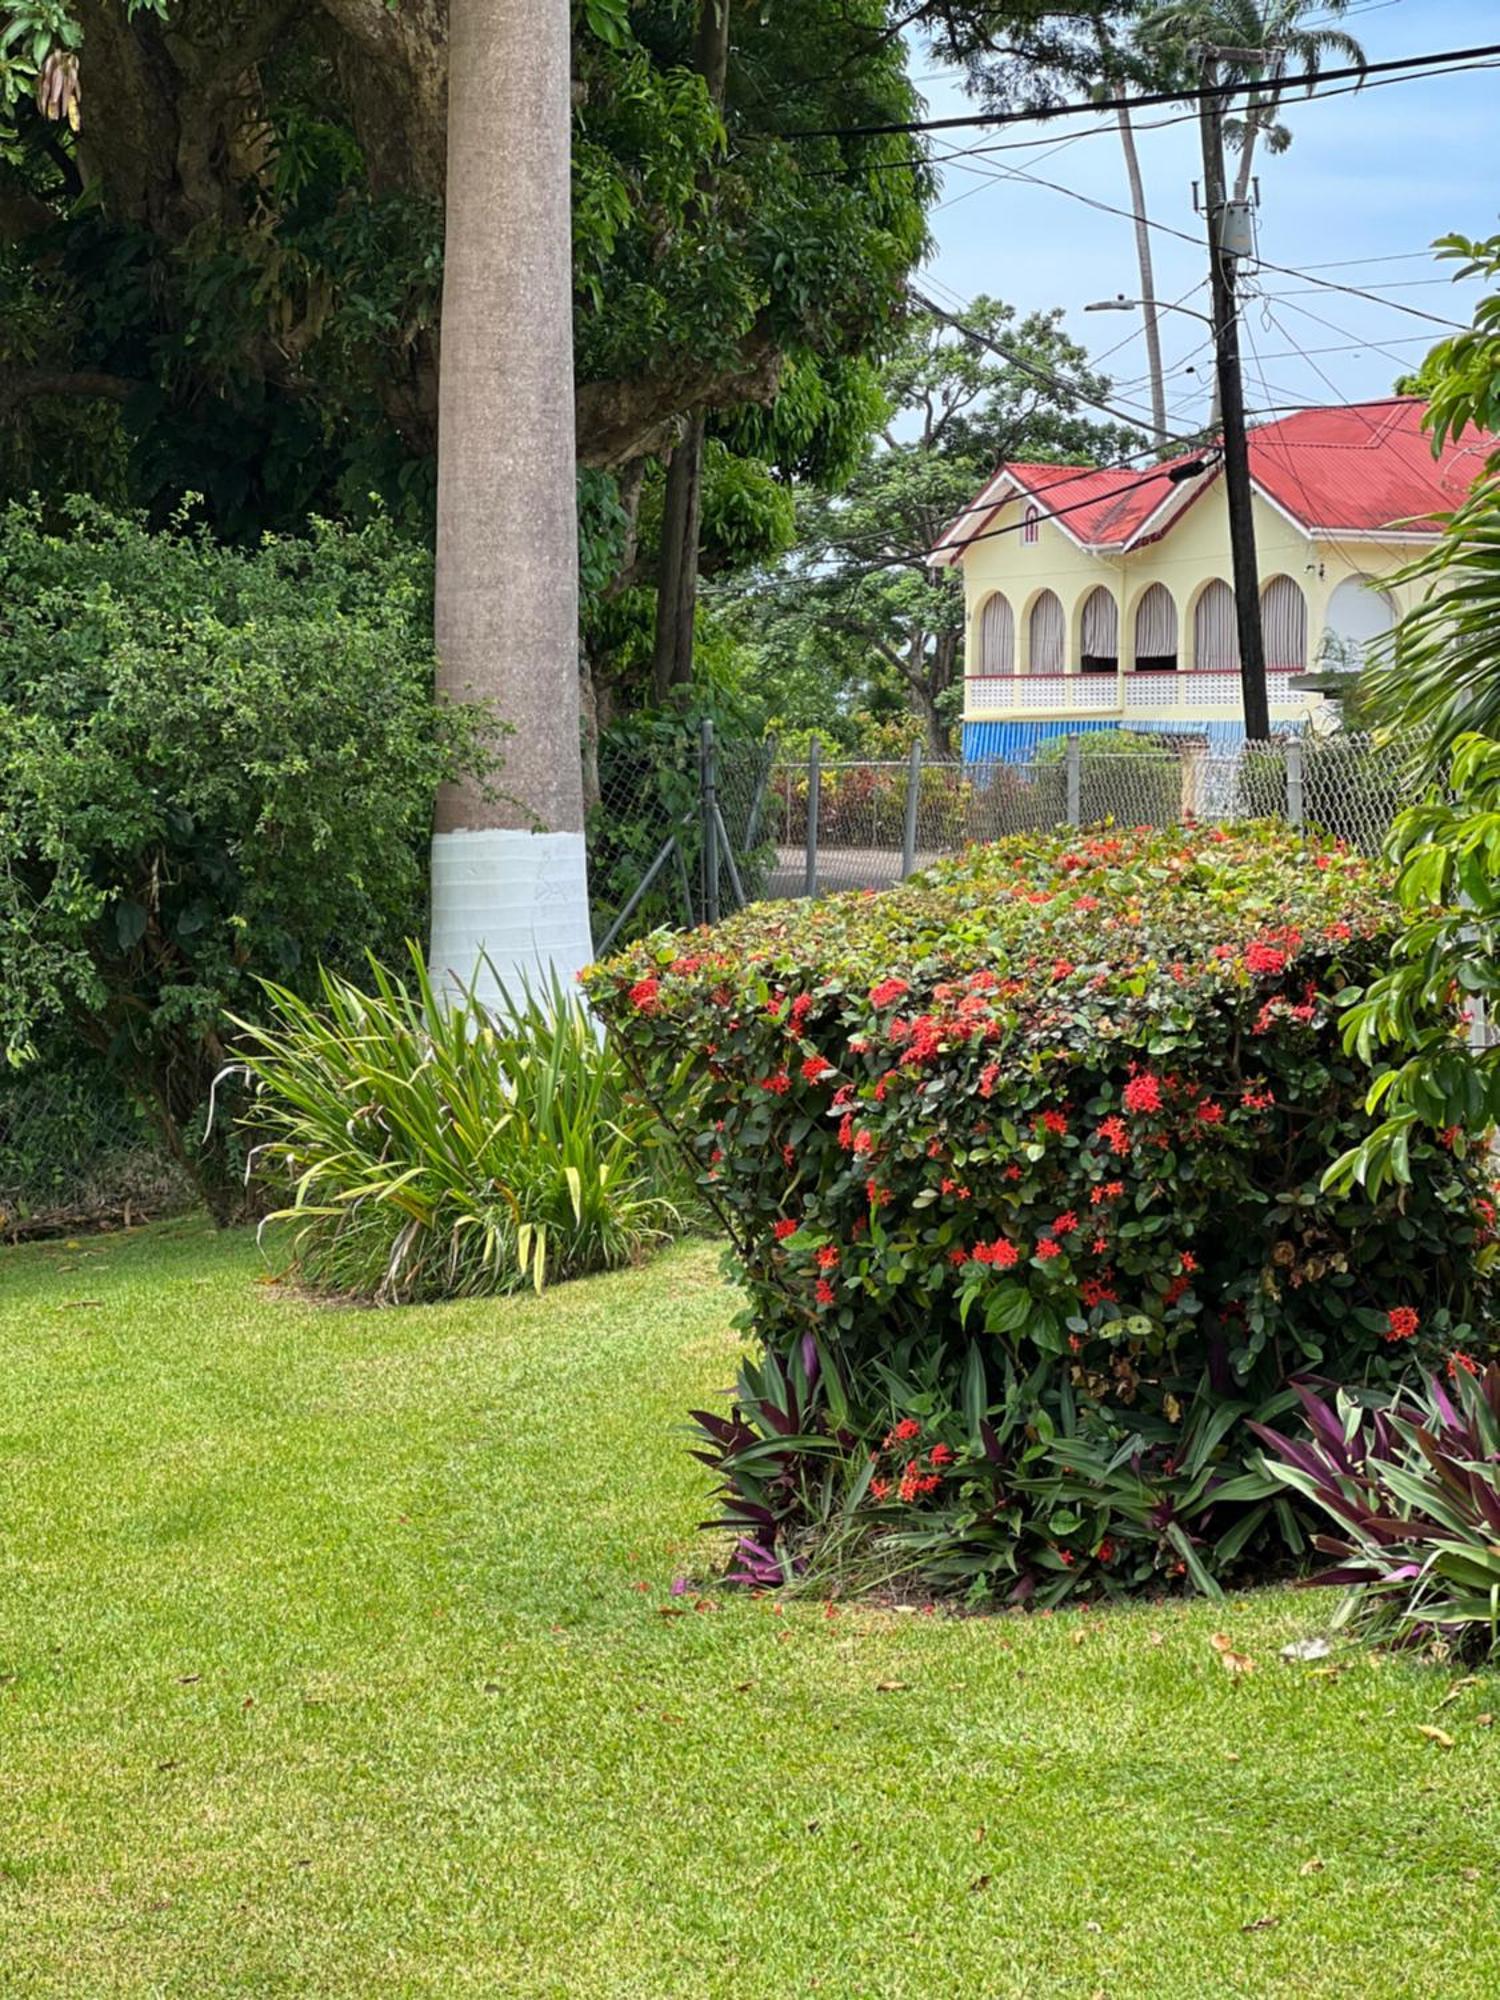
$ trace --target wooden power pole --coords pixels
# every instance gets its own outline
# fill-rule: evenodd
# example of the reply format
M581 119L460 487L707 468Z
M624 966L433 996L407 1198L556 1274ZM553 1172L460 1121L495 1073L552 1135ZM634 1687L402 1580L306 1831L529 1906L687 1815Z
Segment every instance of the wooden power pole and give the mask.
M1236 251L1228 243L1221 100L1205 93L1200 99L1205 208L1209 243L1213 322L1246 737L1251 741L1268 740L1270 728L1258 571L1240 353L1236 293ZM1218 55L1242 52L1205 49L1202 56L1201 79L1206 88L1218 82Z

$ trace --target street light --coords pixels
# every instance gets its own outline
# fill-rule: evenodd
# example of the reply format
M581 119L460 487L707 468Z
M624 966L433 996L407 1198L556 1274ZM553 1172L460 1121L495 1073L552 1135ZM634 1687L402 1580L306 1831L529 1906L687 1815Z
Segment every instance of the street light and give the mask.
M1148 307L1146 300L1133 299L1121 294L1112 299L1095 301L1086 304L1082 309L1087 312L1124 311L1147 309L1155 312L1176 311L1194 318L1213 329L1211 316L1172 302L1153 301Z

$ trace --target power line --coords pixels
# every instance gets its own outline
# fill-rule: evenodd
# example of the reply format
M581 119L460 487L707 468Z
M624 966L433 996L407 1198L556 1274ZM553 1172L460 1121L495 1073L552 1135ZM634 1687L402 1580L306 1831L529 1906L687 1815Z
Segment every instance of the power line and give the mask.
M991 178L1025 181L1077 201L1095 210L1139 222L1159 233L1202 248L1201 239L1191 233L1045 178L1015 167L997 167L986 170ZM1294 277L1311 278L1315 288L1365 298L1412 317L1456 331L1469 331L1465 324L1383 296L1379 292L1337 281L1317 278L1311 268L1303 270L1278 264L1262 257L1258 260L1261 268Z
M1044 122L1066 116L1194 103L1268 91L1272 80L1261 78L1059 105L1018 111L982 113L931 120L902 121L860 126L814 128L803 131L787 131L774 135L789 140L908 136L943 130L993 128L1027 122ZM1396 58L1379 63L1352 65L1337 69L1311 70L1275 79L1275 87L1283 93L1303 84L1314 86L1356 78L1361 80L1401 71L1421 72L1446 64L1466 66L1486 58L1500 57L1500 43Z

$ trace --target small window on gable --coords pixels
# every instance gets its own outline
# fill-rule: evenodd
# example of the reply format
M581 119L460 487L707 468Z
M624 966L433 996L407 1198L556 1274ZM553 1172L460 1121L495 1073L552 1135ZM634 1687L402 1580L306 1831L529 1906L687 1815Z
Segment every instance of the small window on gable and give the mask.
M1030 505L1025 509L1023 531L1023 543L1030 545L1039 542L1039 511L1034 505Z

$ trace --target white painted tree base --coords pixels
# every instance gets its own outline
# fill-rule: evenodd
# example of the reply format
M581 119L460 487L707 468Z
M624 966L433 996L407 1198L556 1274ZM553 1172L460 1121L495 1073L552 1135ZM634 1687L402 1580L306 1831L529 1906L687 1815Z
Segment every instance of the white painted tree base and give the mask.
M568 993L574 990L576 973L593 959L587 888L585 843L582 833L535 834L506 828L435 834L432 852L432 932L429 968L435 986L454 992L476 980L479 999L493 1006L499 999L497 980L518 998L525 989L550 993L554 979Z

